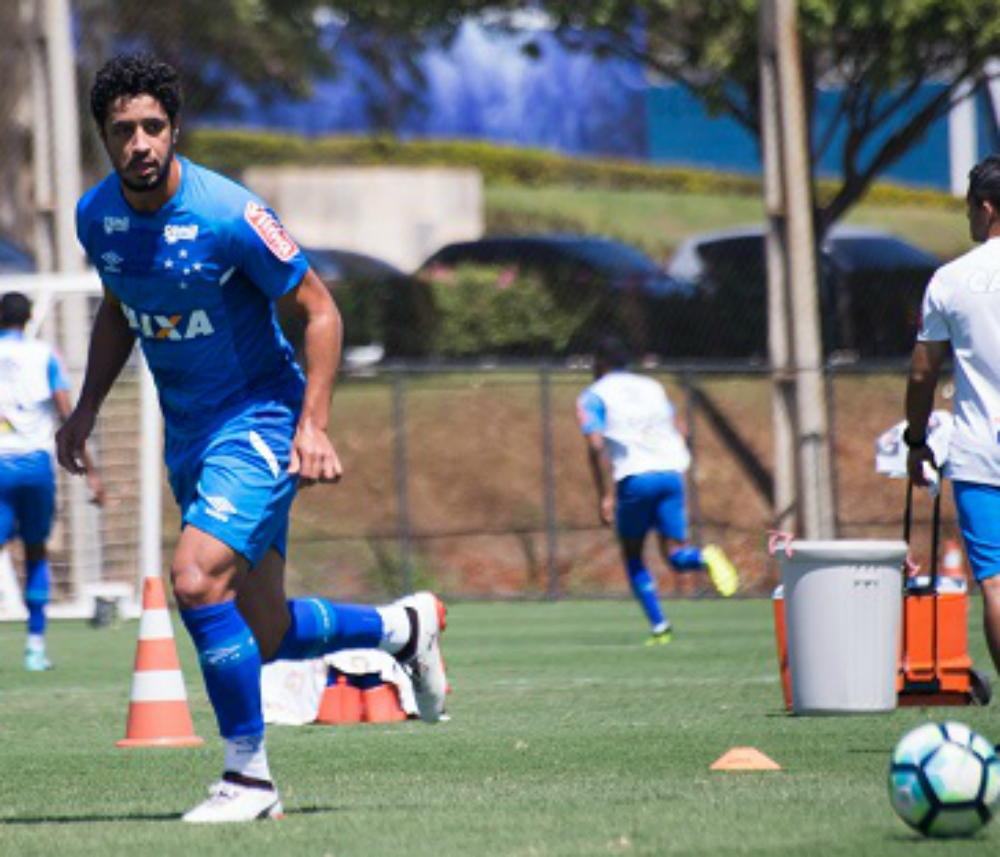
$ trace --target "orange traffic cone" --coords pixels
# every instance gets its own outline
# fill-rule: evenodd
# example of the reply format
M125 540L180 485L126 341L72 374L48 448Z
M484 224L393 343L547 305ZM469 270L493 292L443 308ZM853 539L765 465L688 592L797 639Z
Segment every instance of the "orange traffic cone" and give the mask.
M126 738L115 743L120 747L159 746L195 746L203 744L203 739L195 736L162 581L160 577L147 577L144 582L143 605L131 695Z
M335 683L327 686L324 690L321 700L316 722L326 724L343 724L358 723L362 721L363 706L362 699L362 691L356 686L350 683L346 677L341 674L336 677Z
M407 720L407 713L401 708L398 691L394 685L380 681L375 685L362 691L363 707L364 707L362 719L366 722L374 723L389 722L398 722Z

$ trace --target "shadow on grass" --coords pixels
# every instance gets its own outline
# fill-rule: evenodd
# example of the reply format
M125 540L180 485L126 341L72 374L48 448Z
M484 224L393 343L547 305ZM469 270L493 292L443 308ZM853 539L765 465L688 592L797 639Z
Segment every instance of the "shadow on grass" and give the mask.
M146 821L151 822L179 822L182 814L162 814L101 815L85 816L44 816L7 819L0 819L0 829L6 826L25 826L47 824L81 825L85 824L117 822L130 823ZM293 818L299 816L315 815L332 813L341 811L338 807L318 806L285 811L286 818Z

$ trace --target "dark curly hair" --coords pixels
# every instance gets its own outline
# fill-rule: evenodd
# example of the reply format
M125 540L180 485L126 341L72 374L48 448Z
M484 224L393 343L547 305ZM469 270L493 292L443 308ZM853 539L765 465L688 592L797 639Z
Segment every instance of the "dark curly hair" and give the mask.
M174 68L148 53L122 54L110 60L97 72L90 94L91 113L98 126L102 128L112 105L118 98L148 95L156 99L162 106L174 126L182 105L182 92L178 75Z
M31 303L27 296L19 292L9 292L0 297L0 327L24 327L27 323L31 316Z
M594 352L595 359L602 362L612 369L621 370L626 369L631 361L631 356L628 348L620 338L613 336L608 336L597 342Z
M969 172L969 187L968 194L974 201L979 202L989 201L994 207L1000 207L1000 155L990 155L984 159Z

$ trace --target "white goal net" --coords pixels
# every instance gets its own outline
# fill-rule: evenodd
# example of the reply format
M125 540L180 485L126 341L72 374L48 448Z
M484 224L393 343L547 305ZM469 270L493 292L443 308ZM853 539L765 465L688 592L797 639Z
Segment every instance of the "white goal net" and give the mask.
M59 470L57 516L48 547L52 576L51 617L81 618L93 616L99 599L113 600L124 615L138 615L142 577L160 574L161 553L162 430L154 386L137 347L105 403L89 447L104 484L107 500L102 509L92 505L86 483ZM73 386L73 395L78 394L85 370L90 331L102 290L95 273L0 276L0 294L14 290L27 294L34 304L28 333L52 343L60 353ZM17 619L25 615L13 569L20 566L20 545L15 541L0 557L0 619Z

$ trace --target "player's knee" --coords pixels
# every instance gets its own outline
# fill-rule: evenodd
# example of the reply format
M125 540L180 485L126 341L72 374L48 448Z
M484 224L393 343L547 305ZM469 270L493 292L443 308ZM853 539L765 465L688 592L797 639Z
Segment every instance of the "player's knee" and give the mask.
M47 551L45 542L39 542L41 543L25 544L24 548L25 560L29 563L41 562L47 560Z
M990 610L1000 610L1000 574L983 578L979 581L984 600Z
M177 557L174 561L170 570L172 586L178 606L182 609L187 609L216 603L222 599L218 590L217 582L195 561Z

